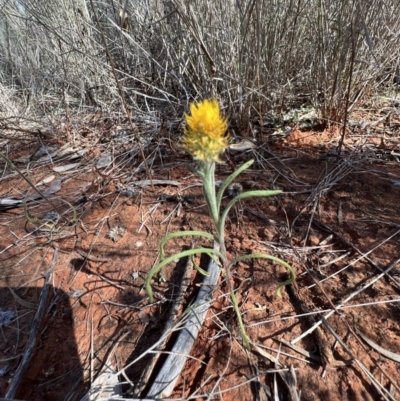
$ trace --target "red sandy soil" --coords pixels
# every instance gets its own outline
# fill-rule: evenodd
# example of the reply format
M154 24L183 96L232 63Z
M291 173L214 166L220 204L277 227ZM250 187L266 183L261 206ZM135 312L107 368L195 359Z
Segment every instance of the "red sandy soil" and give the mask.
M118 155L134 146L103 139L94 144L82 134L76 147L89 149L78 168L62 173L53 173L51 163L30 165L29 176L35 183L52 174L63 179L60 191L49 198L71 220L70 208L61 198L75 206L79 222L59 221L53 230L28 222L22 207L6 210L0 213L0 309L14 313L14 319L0 326L0 368L9 370L0 378L0 397L5 395L14 377L28 342L36 310L37 304L56 249L58 253L49 283L51 287L30 363L15 398L22 400L81 400L108 357L115 369L124 367L157 341L165 323L169 302L148 306L148 297L143 287L146 274L157 260L160 240L165 234L179 230L213 231L205 206L198 180L184 165L192 160L167 137L145 147L146 156L154 159L152 165L153 179L176 180L182 185L146 187L128 198L120 193L120 185L146 178L145 172L134 172L141 161L138 155L134 163L122 165ZM342 131L334 128L321 132L304 132L294 129L290 135L278 142L271 142L266 132L257 139L257 151L229 152L229 162L217 166L217 179L223 179L244 161L254 158L258 161L236 180L246 189L281 189L286 193L278 197L240 201L232 210L226 226L227 247L230 257L256 252L264 252L283 258L296 268L298 292L310 311L332 309L381 273L374 265L384 270L400 257L400 185L400 165L392 151L399 153L398 125L393 128L389 141L381 142L379 132L366 135L354 129L348 131L340 160L328 152L335 149ZM323 366L278 342L292 340L312 326L307 318L293 316L304 313L296 297L284 288L282 299L276 296L277 283L287 279L285 269L263 260L239 264L232 273L240 307L249 337L285 366L294 368L302 400L383 400L357 362L335 368L334 362L352 359L326 327L322 329L333 356L332 364ZM244 351L234 312L228 299L226 284L222 278L211 309L171 398L188 397L195 393L194 398L220 400L269 400L276 390L283 401L292 399L274 364L260 353ZM342 310L327 319L332 329L369 373L396 399L400 399L399 364L375 351L358 337L356 329L385 349L400 355L400 264L395 265L390 273L392 280L386 275L348 301L345 306L367 304ZM182 263L163 268L164 281L155 278L152 283L158 299L170 295L182 272ZM8 170L1 182L1 197L23 197L30 186L18 176L10 177ZM25 174L27 164L23 157L32 155L36 139L29 143L12 143L9 156ZM26 204L31 217L42 219L52 207L41 200ZM296 342L298 346L319 356L315 332ZM100 154L112 153L115 158L114 166L106 171L93 168ZM145 359L126 370L130 380L135 383L145 366ZM187 290L187 303L193 298L202 277L194 271L192 283ZM180 240L169 242L167 253L172 254L189 245L191 240ZM118 225L126 230L117 242L109 238L109 231ZM348 160L347 170L337 179L338 166L346 167L342 160ZM364 253L371 251L366 259L356 252L354 246ZM201 239L194 239L198 245L211 245ZM57 161L56 166L70 162ZM341 260L328 264L343 255Z

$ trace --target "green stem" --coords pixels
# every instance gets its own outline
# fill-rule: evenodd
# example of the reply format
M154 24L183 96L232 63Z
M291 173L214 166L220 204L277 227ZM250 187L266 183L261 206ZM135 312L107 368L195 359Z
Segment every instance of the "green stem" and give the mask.
M220 211L222 197L224 191L233 179L252 164L252 162L250 162L234 173L223 183L217 195L216 193L215 182L215 162L200 162L199 174L203 181L203 193L217 233L217 241L219 245L221 256L222 266L225 267L226 281L240 329L242 337L245 346L249 351L250 347L249 339L246 332L243 321L237 301L231 281L230 266L226 250L224 236L225 238L225 219L229 209L227 210L224 218L221 218Z
M237 176L251 165L253 161L247 162L227 178L222 184L217 194L215 186L215 162L209 161L199 161L199 168L198 173L202 179L203 183L203 194L210 214L213 220L216 232L216 236L220 252L219 256L226 274L226 281L231 299L238 322L242 338L246 349L250 350L250 341L245 328L240 310L231 280L230 270L231 266L239 261L256 257L270 259L282 264L291 272L291 279L279 284L277 291L278 296L281 296L281 288L295 280L295 273L291 266L279 259L265 255L248 255L240 257L229 263L225 245L225 224L228 213L234 204L240 200L252 197L266 197L280 194L283 191L277 190L267 190L251 191L240 194L230 201L221 214L221 203L224 191ZM155 269L159 269L159 264Z
M203 193L217 232L219 237L219 221L220 217L219 215L219 211L217 207L217 203L215 187L215 162L211 161L207 161L205 162L200 162L200 166L199 173L202 178L203 182Z

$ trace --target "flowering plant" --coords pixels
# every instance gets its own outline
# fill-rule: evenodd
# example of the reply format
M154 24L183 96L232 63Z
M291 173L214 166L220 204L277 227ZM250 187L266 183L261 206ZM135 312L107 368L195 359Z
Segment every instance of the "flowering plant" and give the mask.
M185 120L186 124L184 130L183 145L198 163L198 170L194 169L190 166L187 167L201 177L203 184L203 194L216 231L215 235L201 231L185 231L171 233L163 238L160 245L160 262L150 270L146 280L146 288L150 301L153 302L153 295L151 285L151 279L164 266L180 258L202 253L206 254L220 265L225 272L229 292L238 321L244 343L248 350L250 345L232 284L230 272L231 267L241 261L252 259L267 259L279 263L288 269L291 275L290 279L279 284L276 293L280 297L282 287L295 281L296 275L292 267L284 261L276 257L265 254L252 254L241 256L229 261L225 246L225 222L228 214L233 205L239 200L251 197L266 197L281 194L281 190L258 190L245 192L235 196L221 213L221 204L224 192L238 175L251 166L255 160L248 161L230 175L222 184L217 193L215 183L215 163L219 161L219 157L227 147L229 143L229 136L227 132L227 120L221 116L220 109L217 101L213 99L190 105L190 114L185 114ZM218 249L200 248L186 250L178 254L165 258L164 247L167 241L173 238L185 236L199 236L213 240L218 244ZM197 266L195 267L203 274L208 274Z

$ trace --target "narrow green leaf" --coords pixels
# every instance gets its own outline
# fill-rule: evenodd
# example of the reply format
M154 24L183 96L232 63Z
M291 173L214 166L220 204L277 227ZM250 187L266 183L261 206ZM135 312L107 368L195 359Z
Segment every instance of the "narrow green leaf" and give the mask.
M194 267L198 272L204 276L208 277L211 275L208 272L203 269L198 265L197 264L192 256L192 262Z
M245 199L251 197L267 197L277 195L282 193L282 191L280 190L258 190L254 191L251 191L245 192L237 196L229 202L229 203L223 212L219 223L220 225L219 230L223 230L225 226L225 221L228 214L233 205L238 201L242 199Z
M223 194L228 186L232 183L235 178L254 163L254 160L250 160L244 164L225 179L220 188L217 194L217 209L220 210L221 203L223 195Z
M186 163L185 165L188 170L195 174L199 174L199 171L195 169L192 165Z
M296 279L296 273L293 268L286 262L279 258L275 257L271 255L263 254L249 254L251 255L246 255L236 258L230 263L229 267L233 266L237 263L241 261L252 259L265 259L273 261L280 264L289 270L291 277L290 279L283 282L279 283L276 291L278 297L281 297L281 289L285 286L293 283Z
M198 248L194 249L190 249L171 256L162 261L152 268L148 274L146 278L145 287L149 297L151 303L154 302L153 292L151 286L151 281L154 275L158 273L161 269L161 268L178 259L197 254L202 254L202 253L206 254L215 261L217 256L223 259L222 254L218 251L214 249L206 248Z
M162 261L163 260L165 256L164 249L165 244L171 239L179 237L190 236L196 236L203 237L207 238L211 240L215 240L215 239L213 235L206 232L200 231L177 231L179 232L174 232L164 236L160 243L160 261Z
M246 329L245 329L241 313L238 305L236 296L233 290L231 290L230 293L230 297L232 301L234 308L238 321L241 334L244 343L247 350L250 350L250 346L249 339L247 335Z

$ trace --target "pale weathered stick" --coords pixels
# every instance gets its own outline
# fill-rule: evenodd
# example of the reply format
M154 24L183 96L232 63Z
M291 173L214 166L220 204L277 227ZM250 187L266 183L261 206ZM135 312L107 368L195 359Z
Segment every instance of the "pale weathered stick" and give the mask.
M208 266L209 276L205 277L195 302L191 307L191 310L187 317L187 320L183 328L180 332L171 352L153 383L145 398L160 398L169 397L173 390L193 345L201 328L213 298L213 293L219 278L220 272L219 266L211 259ZM219 249L215 243L214 249Z
M44 314L46 302L50 287L50 280L52 272L57 261L58 253L58 248L55 248L51 265L45 277L45 283L40 296L39 305L34 319L27 346L24 353L22 360L15 374L12 382L5 396L5 399L13 399L17 391L22 380L23 376L27 369L34 353L34 348L36 344L38 330Z
M140 395L144 388L148 383L148 381L153 372L156 362L172 332L172 329L178 317L179 311L184 301L185 294L190 282L191 274L193 270L193 261L189 255L186 260L185 270L182 277L180 286L172 307L170 309L169 316L166 324L160 337L164 339L157 347L154 351L160 351L160 353L153 353L151 362L149 364L143 372L135 387L134 395ZM191 247L193 250L193 243Z

